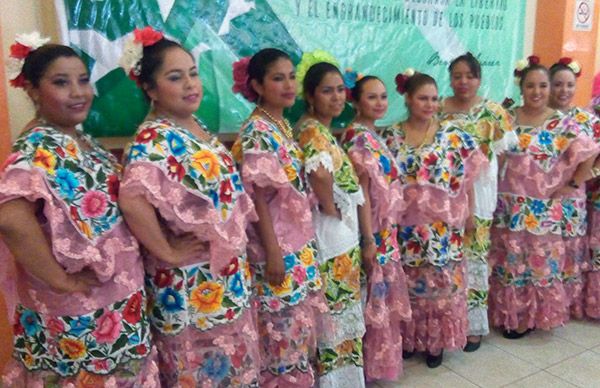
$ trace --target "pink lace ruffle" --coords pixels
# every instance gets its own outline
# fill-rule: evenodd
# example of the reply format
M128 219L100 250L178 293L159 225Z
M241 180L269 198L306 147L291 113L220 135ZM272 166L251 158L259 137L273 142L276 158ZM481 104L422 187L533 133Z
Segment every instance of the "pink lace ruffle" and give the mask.
M423 279L428 286L435 285L437 295L430 295L426 297L411 295L412 320L406 322L402 322L400 326L403 339L403 348L407 351L414 351L436 353L441 350L456 350L465 347L468 328L466 291L464 287L465 263L457 263L453 273L451 268L443 268L440 273L439 268L429 265L418 267L404 267L410 288L416 279ZM453 288L457 280L456 277L462 277L457 282L461 284L457 289ZM442 288L436 287L441 283L445 284Z
M183 185L169 180L161 169L151 163L137 162L129 165L126 169L120 190L121 195L130 197L143 196L149 203L155 207L173 231L177 233L194 233L200 240L210 242L210 268L212 273L217 273L229 263L232 257L236 257L244 252L247 241L245 230L249 222L257 219L252 202L247 194L240 195L230 216L225 221L214 207L210 198L203 197L186 189ZM150 271L159 263L148 263ZM195 259L188 263L182 263L181 267L196 261Z
M161 382L163 386L204 386L201 384L209 380L207 373L219 376L211 376L215 380L211 386L222 386L218 383L226 379L233 386L248 386L258 381L260 362L258 336L252 309L248 310L236 320L228 324L218 326L208 331L202 331L190 326L174 336L155 333L154 338L159 357L159 365ZM230 367L225 371L218 371L223 362L229 363ZM204 364L210 359L215 359L213 367ZM221 357L227 358L225 362Z
M120 222L110 230L94 241L85 238L77 231L63 202L54 197L48 187L43 173L35 169L28 170L14 168L4 173L0 187L0 204L20 197L32 202L43 201L43 217L39 221L51 247L55 260L64 267L68 273L76 273L86 268L93 270L102 284L92 290L91 295L75 294L69 295L59 294L51 290L47 285L23 270L12 272L15 267L14 259L5 244L0 242L0 264L3 269L0 278L0 285L4 291L10 319L14 319L14 308L18 302L41 313L50 313L56 315L80 315L97 309L123 298L143 285L143 270L137 242L130 233L125 224Z
M584 273L584 287L583 291L584 299L584 308L585 316L589 318L596 319L600 319L600 271L597 270Z
M588 240L586 235L582 237L578 237L564 238L565 246L565 260L563 273L565 278L564 281L564 286L570 308L570 313L573 318L580 319L584 317L585 304L583 291L584 287L584 274L591 269L589 259Z
M596 143L593 139L585 135L580 135L570 143L569 148L561 154L559 160L557 160L551 170L547 172L543 171L533 159L531 155L513 154L508 156L506 160L506 168L505 172L501 172L498 191L541 198L549 198L552 193L559 188L565 186L571 178L578 165L596 155L600 152L600 145Z
M494 277L490 277L489 312L491 325L509 330L515 330L526 327L547 330L561 326L569 320L568 301L562 282L555 282L547 287L542 287L531 285L520 287L503 285Z
M406 278L400 262L389 261L385 266L375 265L368 276L367 280L368 294L366 306L364 311L366 327L366 333L363 339L364 363L366 381L383 380L396 381L402 374L402 336L400 330L400 322L410 320L412 314L408 295Z
M380 230L396 222L405 209L404 202L401 195L400 181L395 181L391 183L387 181L381 170L380 164L369 150L352 147L348 154L356 171L359 176L366 172L369 177L369 194L371 201L372 223L374 230Z
M244 186L248 194L252 197L254 193L254 186L270 189L269 198L269 207L274 229L281 247L287 253L293 252L299 249L308 241L314 237L310 200L306 195L296 190L289 181L277 158L272 154L265 152L246 152L244 156L244 161L241 169ZM259 240L251 237L249 251L254 258L265 256Z

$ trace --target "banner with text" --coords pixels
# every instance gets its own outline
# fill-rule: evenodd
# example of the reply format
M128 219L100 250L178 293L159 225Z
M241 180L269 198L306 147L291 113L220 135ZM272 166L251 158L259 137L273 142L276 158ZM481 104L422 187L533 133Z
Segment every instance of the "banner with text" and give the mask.
M66 41L80 52L90 68L96 94L91 114L85 124L86 130L96 136L126 136L132 134L148 110L148 106L133 81L129 80L117 64L125 40L135 28L150 25L177 40L197 58L204 89L204 97L198 114L213 132L226 133L235 132L254 107L240 96L232 94L232 62L266 47L277 47L288 52L296 64L305 50L325 49L337 57L342 68L351 67L360 73L378 75L387 85L390 98L389 112L379 125L396 122L406 114L403 99L395 91L394 76L409 67L431 74L438 82L441 96L449 94L448 62L469 50L481 61L483 71L481 95L497 100L517 94L512 75L514 62L522 56L524 27L525 2L517 0L205 0L56 0ZM303 104L299 101L288 114L292 120L300 114ZM336 124L343 125L351 116L349 107Z

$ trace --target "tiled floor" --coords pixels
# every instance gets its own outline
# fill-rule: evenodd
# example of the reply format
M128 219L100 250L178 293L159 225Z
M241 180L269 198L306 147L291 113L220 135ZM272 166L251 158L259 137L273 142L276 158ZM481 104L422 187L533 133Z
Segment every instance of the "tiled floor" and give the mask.
M397 383L379 382L367 386L371 388L412 387L427 388L441 387L446 388L506 387L533 388L600 387L600 322L588 322L574 321L563 327L550 332L535 332L519 340L506 340L497 332L492 332L484 341L480 349L473 353L454 352L445 354L443 365L435 369L428 369L423 358L417 355L404 362L404 375Z

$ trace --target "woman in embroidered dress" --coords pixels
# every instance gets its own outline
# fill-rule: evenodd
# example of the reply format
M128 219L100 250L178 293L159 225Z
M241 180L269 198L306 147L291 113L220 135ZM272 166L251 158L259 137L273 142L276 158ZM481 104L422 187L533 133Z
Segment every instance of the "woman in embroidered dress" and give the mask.
M142 259L136 242L124 223L116 201L121 169L114 157L78 128L88 114L94 96L88 72L82 61L70 47L51 44L35 33L16 37L18 42L11 47L11 60L24 60L22 72L11 75L11 85L25 88L38 112L13 145L12 153L4 163L0 180L0 234L8 249L2 245L0 280L13 322L14 345L13 358L6 367L1 385L6 387L69 386L154 387L158 385L158 371L151 348L144 287Z
M405 101L409 111L408 119L384 130L381 134L398 164L406 211L399 221L398 241L407 281L412 310L412 321L401 324L405 357L410 357L415 351L426 352L427 365L432 368L442 365L443 350L461 349L465 346L468 325L466 295L466 263L463 257L463 240L465 224L470 214L469 193L481 166L487 163L474 138L450 122L443 127L435 117L439 106L437 86L433 78L410 69L397 77L398 91L406 96Z
M572 230L562 230L565 244L565 267L563 271L563 279L566 292L569 299L570 310L573 317L580 319L587 315L594 318L600 318L600 237L598 232L600 227L600 213L595 209L594 202L598 201L598 181L590 182L590 202L587 207L588 215L582 213L580 217L572 221ZM593 113L572 105L576 87L576 79L581 73L580 65L570 58L564 57L550 67L550 78L551 86L549 106L566 114L575 120L586 134L597 142L600 142L600 121ZM563 198L563 206L575 203L579 204L587 200L586 189L583 185Z
M304 152L306 172L310 186L316 197L317 203L313 211L313 221L316 231L319 265L323 279L323 285L330 313L324 315L323 319L332 321L333 329L322 330L318 339L318 357L319 387L364 387L362 340L365 330L365 326L361 302L360 278L361 268L361 249L359 245L359 231L358 212L366 213L358 206L364 203L363 193L350 161L329 130L333 118L341 114L345 103L345 89L341 74L333 58L327 53L319 50L312 53L305 53L297 69L297 77L301 86L306 107L306 113L299 122L299 143ZM366 237L362 258L366 261L373 261L376 250L369 221L361 225L361 234Z
M258 323L261 345L261 387L311 387L315 381L312 364L315 360L318 308L328 311L320 289L321 283L316 256L316 242L304 173L302 152L292 137L291 127L283 117L283 110L294 105L296 94L295 70L289 56L280 50L269 48L260 51L251 58L245 58L234 64L234 91L238 91L249 101L258 103L256 109L243 125L238 138L233 147L234 158L240 163L244 185L254 202L260 220L248 231L250 240L248 251L253 269L255 291L258 301Z
M146 251L146 283L152 298L149 309L159 355L161 382L167 386L200 386L207 387L258 386L258 337L250 308L249 270L246 259L246 229L248 222L256 219L251 200L242 188L240 176L228 151L194 116L202 98L202 88L194 58L178 44L153 31L142 33L135 32L144 46L137 81L154 107L139 128L127 154L127 163L122 184L120 202L128 224Z
M490 295L490 317L492 326L503 327L505 337L511 339L519 338L536 328L548 330L568 322L570 302L563 283L567 251L563 233L573 238L585 234L585 229L579 230L586 212L584 200L569 200L570 196L587 178L598 149L592 138L585 134L574 120L547 106L550 89L550 80L548 70L539 64L539 58L532 56L527 60L519 61L516 69L524 105L511 112L514 130L519 139L519 144L508 151L504 167L500 174L498 201L492 232Z
M400 332L400 322L410 320L411 313L405 276L402 267L397 239L397 221L403 211L403 205L397 164L384 142L375 132L375 121L382 118L385 114L388 106L387 91L382 81L374 76L366 76L356 81L350 92L357 115L342 136L342 145L347 152L357 173L363 192L368 193L363 206L371 215L372 232L377 246L376 259L366 268L367 282L367 302L365 307L366 333L364 337L364 360L366 381L370 381L383 379L393 381L397 380L402 373L402 338ZM345 78L353 78L352 72L346 72Z
M467 296L469 324L468 341L463 351L472 352L479 348L482 336L489 334L489 328L487 312L488 292L488 256L490 245L489 233L497 200L498 157L519 141L511 128L506 111L498 104L477 95L481 80L481 67L477 59L469 52L454 59L449 66L451 85L454 95L443 100L441 104L440 121L450 120L474 137L489 161L489 168L482 170L474 183L472 209L473 216L470 220L471 227L465 232L464 249L467 262L467 278L468 292Z

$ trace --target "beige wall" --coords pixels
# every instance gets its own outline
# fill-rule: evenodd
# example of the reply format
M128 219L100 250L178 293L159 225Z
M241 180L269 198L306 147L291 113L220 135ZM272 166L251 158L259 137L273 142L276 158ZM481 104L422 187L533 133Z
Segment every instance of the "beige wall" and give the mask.
M51 37L53 41L58 42L58 35L54 8L52 0L0 0L0 24L2 27L2 55L5 59L8 55L10 45L14 42L15 35L21 33L26 33L37 30L43 35ZM8 87L7 95L11 130L13 137L18 133L33 116L34 112L32 105L23 90Z

